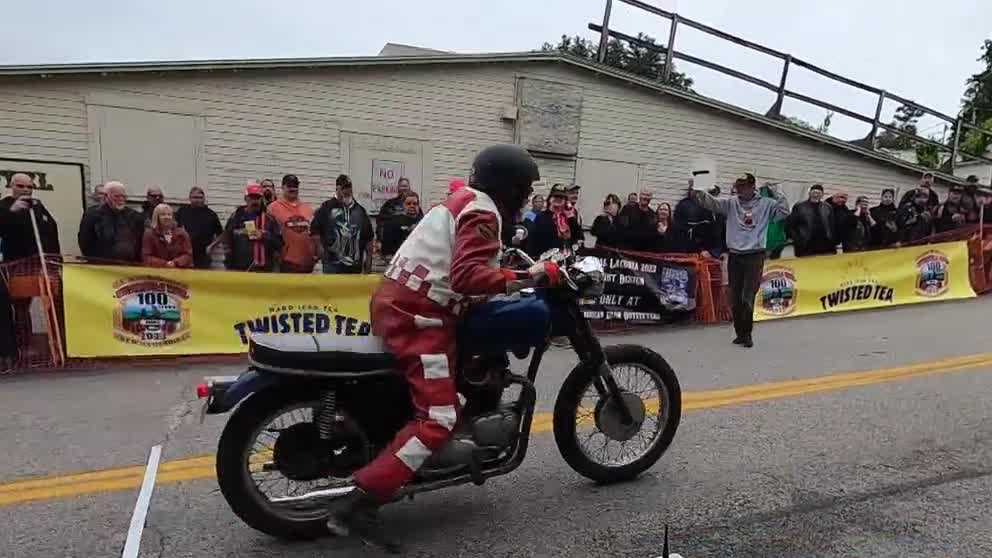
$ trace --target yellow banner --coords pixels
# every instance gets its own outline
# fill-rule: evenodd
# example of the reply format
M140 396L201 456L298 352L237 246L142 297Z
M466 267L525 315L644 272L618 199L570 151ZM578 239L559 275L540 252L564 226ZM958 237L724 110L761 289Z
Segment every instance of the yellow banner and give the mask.
M284 333L334 333L345 336L370 335L369 300L380 279L378 275L320 275L248 273L66 264L64 268L63 288L68 356L73 357L95 357L148 355L232 354L246 352L249 333L254 331Z
M817 257L766 261L755 305L755 320L765 320L806 315L975 297L969 278L969 258L966 241Z

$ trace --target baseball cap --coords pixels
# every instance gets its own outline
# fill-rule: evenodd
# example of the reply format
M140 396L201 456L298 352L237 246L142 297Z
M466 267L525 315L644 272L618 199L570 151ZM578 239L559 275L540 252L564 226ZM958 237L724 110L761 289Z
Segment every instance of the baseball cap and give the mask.
M292 187L299 187L300 182L297 176L292 174L286 174L282 179L282 185Z
M452 194L460 190L465 187L465 181L461 179L454 179L449 182L448 194Z
M245 192L245 196L250 196L254 195L261 196L263 195L263 189L258 183L254 182L250 182L246 185Z
M573 183L565 187L566 191L571 192L575 192L581 189L582 188L578 185Z
M562 197L567 197L568 191L565 185L559 183L555 183L551 188L549 193L549 197L553 197L557 196Z

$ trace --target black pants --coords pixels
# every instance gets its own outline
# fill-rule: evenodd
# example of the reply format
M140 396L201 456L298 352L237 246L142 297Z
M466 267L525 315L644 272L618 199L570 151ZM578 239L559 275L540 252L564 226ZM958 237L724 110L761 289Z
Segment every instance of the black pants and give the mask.
M735 331L738 337L743 338L750 337L752 331L755 297L760 284L765 258L764 252L743 254L729 253L728 267L730 298Z

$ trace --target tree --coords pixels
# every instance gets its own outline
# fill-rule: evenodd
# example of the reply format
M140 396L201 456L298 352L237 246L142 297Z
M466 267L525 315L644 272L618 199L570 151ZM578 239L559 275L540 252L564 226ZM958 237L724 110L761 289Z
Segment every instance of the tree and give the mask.
M981 54L977 60L984 63L985 67L981 72L974 74L966 80L966 88L963 95L962 104L962 111L959 117L968 123L973 123L992 132L992 126L990 120L992 116L992 39L986 39L981 48ZM975 155L983 155L992 143L992 135L979 133L973 130L962 129L960 148L963 152Z
M941 166L942 150L937 147L930 144L917 143L915 150L917 164L932 169L937 169ZM939 138L930 135L930 140L939 143Z
M640 32L637 37L638 43L628 44L611 37L607 43L604 64L659 82L664 75L665 60L662 54L664 48L656 44L655 39ZM557 44L545 42L540 49L546 52L555 51L596 62L598 54L598 43L578 36L572 37L563 34ZM676 70L674 65L666 84L687 91L692 91L693 79Z
M832 111L828 111L820 125L816 126L813 125L808 122L797 117L784 117L784 121L795 126L808 130L826 134L828 133L832 118L834 114Z
M911 105L901 105L896 111L892 121L888 125L896 128L905 133L914 135L918 134L917 125L919 118L923 116L924 112L923 110ZM901 135L889 130L884 130L878 137L877 147L896 150L907 150L912 148L915 144L911 138Z

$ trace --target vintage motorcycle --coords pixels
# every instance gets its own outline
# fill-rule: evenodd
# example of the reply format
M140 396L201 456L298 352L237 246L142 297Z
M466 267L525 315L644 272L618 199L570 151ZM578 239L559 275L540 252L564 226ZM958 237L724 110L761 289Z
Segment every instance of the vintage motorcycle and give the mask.
M487 479L513 472L524 460L535 418L536 396L534 382L551 339L567 337L580 361L560 387L550 422L560 454L575 471L599 483L630 480L652 466L670 446L682 416L679 380L665 359L655 352L637 345L602 346L580 309L580 300L602 294L605 280L601 260L555 249L540 258L559 262L565 279L559 287L529 289L482 303L468 312L459 329L458 388L466 400L461 419L449 444L430 458L396 499L467 483L483 484ZM209 377L196 388L207 415L233 412L220 438L215 465L220 488L231 509L252 528L280 538L311 538L326 535L327 503L351 491L350 474L372 459L414 415L406 382L394 370L394 359L374 336L254 334L249 343L250 369L237 377ZM531 355L525 376L510 372L509 353L522 360ZM504 254L504 263L534 264L526 254L513 248ZM550 426L539 414L540 428Z

